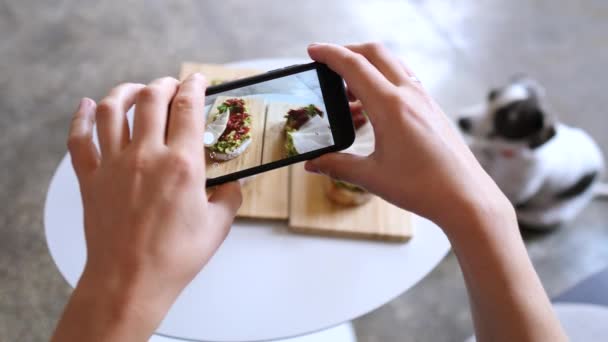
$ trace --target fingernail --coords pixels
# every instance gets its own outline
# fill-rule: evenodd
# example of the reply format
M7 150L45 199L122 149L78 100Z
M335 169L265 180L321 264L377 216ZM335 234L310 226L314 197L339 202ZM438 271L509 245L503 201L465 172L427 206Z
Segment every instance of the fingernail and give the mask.
M309 44L309 47L319 46L324 45L326 45L326 43L316 42L312 42L314 43Z
M313 161L307 161L304 166L306 171L313 173L319 174L320 172L320 171L317 165L315 165Z
M78 110L82 110L86 108L91 107L94 101L88 98L85 97L81 99L78 106Z
M201 73L199 72L195 72L188 77L189 80L192 80L201 81L205 87L209 86L209 83L205 76Z

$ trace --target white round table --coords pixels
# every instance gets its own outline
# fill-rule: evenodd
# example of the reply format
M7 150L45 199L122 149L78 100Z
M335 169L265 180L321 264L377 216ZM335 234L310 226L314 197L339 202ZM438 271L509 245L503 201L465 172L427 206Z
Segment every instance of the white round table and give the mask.
M255 341L293 338L288 341L355 341L350 321L379 307L406 291L427 275L442 259L450 249L448 240L438 227L429 221L419 217L414 217L414 236L408 243L398 244L296 235L287 232L286 221L237 220L223 245L209 263L183 291L157 330L157 335L151 341L169 341L175 338L199 341ZM77 181L69 158L66 154L53 176L47 195L44 217L45 231L50 253L60 272L70 285L75 286L82 272L86 257L82 211ZM237 63L233 65L247 68L270 69L303 62L302 60L260 60Z

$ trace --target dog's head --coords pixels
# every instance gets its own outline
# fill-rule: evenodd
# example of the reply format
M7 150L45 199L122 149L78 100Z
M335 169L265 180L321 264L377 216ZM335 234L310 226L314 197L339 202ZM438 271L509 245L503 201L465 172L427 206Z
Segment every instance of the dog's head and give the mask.
M474 137L490 140L499 140L505 142L527 145L532 148L539 146L551 138L555 133L553 122L543 110L542 102L544 95L544 91L538 83L528 78L519 77L504 87L491 90L488 95L485 105L481 107L478 113L472 113L462 116L458 120L458 124L463 132Z

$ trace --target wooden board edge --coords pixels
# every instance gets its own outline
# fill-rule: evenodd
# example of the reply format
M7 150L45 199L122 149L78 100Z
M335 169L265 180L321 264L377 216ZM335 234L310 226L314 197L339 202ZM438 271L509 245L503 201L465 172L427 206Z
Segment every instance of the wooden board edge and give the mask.
M228 77L229 80L239 79L256 75L263 74L263 70L248 68L227 66L224 64L191 62L192 61L186 61L181 63L179 73L179 79L183 80L193 73L200 72L209 78L224 78ZM207 80L211 83L211 79Z
M367 232L361 232L333 231L317 228L313 228L299 227L288 225L288 230L295 233L308 235L323 236L335 238L344 238L360 240L370 240L386 242L401 243L408 242L414 235L410 232L406 235L384 235L379 233Z
M289 217L289 215L283 215L263 214L250 214L244 213L246 214L237 214L236 216L237 218L256 219L266 220L283 221L288 221Z

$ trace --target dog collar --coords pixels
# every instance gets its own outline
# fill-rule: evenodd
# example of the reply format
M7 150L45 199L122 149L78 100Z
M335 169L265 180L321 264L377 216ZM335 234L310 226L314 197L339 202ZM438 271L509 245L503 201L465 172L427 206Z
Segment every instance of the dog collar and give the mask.
M500 150L500 155L504 157L509 159L514 157L516 153L514 149L511 149L505 148Z

